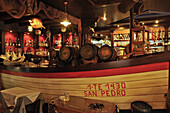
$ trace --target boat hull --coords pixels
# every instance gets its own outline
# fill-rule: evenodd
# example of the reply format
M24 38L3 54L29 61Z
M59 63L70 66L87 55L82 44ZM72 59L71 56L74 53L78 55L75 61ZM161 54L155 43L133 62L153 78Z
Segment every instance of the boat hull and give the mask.
M163 96L168 92L169 82L169 62L162 62L160 63L155 63L143 65L124 67L119 68L87 71L71 72L49 73L39 73L33 72L35 73L25 72L18 72L6 70L1 70L1 75L2 83L4 88L19 87L41 91L43 95L46 102L48 102L52 98L65 93L66 92L73 96L77 96L94 99L102 100L112 102L117 105L121 109L130 109L130 103L134 101L144 101L151 105L155 109L166 109L166 98Z

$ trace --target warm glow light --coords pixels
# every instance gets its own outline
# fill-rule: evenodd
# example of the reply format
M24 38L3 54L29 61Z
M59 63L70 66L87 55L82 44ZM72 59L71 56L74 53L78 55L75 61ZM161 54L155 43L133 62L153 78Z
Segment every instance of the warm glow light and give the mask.
M117 25L117 27L120 27L120 25Z
M8 32L12 33L14 31L11 30Z
M157 21L156 19L155 23L159 23L158 19Z
M154 27L158 27L157 23L156 25L155 23Z
M62 22L59 23L63 25L66 27L72 23L68 21L67 18L66 8L67 2L64 2L65 8L65 20Z
M33 27L32 26L28 26L28 31L31 32L33 31Z
M66 32L66 27L62 27L61 30L62 32Z
M65 21L59 23L63 25L66 27L71 24L71 22Z
M125 28L123 27L118 28L121 29L121 30Z
M105 16L103 19L104 21L108 19L106 18Z
M107 20L106 15L106 10L104 13L103 19L104 21Z
M32 21L33 20L29 20L30 24Z
M142 26L143 25L146 23L142 22Z
M58 34L58 36L61 36L61 34Z

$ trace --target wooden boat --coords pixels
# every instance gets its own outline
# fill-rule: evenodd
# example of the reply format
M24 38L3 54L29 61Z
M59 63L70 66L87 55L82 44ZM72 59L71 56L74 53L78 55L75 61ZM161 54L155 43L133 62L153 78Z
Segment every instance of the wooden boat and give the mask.
M42 92L44 96L45 101L48 102L49 100L57 95L61 95L68 92L72 96L78 96L87 98L107 101L112 102L117 105L121 109L130 109L130 104L134 101L142 101L146 102L151 105L153 109L166 109L166 100L165 95L168 91L169 87L169 71L170 51L162 52L126 60L114 61L103 63L92 64L73 67L55 68L56 67L46 68L26 68L0 65L0 72L2 83L4 88L21 87L23 88L36 90Z

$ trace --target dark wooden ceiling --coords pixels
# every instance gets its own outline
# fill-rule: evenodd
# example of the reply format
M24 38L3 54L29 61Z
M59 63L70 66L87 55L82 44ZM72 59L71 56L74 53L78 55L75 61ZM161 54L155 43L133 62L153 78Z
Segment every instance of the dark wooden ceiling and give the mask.
M68 13L79 18L83 19L85 23L93 24L91 23L95 21L98 19L98 18L103 16L104 12L106 12L107 19L106 21L100 20L98 24L99 28L101 26L105 26L112 22L116 21L129 16L129 12L125 13L123 13L119 12L117 7L120 3L123 0L67 0L68 3L67 10ZM163 11L170 11L170 6L169 8L170 0L143 0L144 2L144 10L149 9L151 9ZM63 4L65 0L41 0L45 3L63 11L64 11L64 4Z
M102 18L105 12L106 14L107 20L105 21L101 19L98 23L97 26L100 27L107 26L112 22L122 19L129 16L129 12L125 13L121 13L117 8L120 3L123 0L67 0L68 3L67 8L67 12L72 15L78 18L82 19L83 24L85 27L92 26L94 25L94 21L95 23L101 16ZM170 0L143 0L144 2L144 10L149 9L151 9L163 11L170 11L170 6L169 8ZM23 26L28 24L28 22L24 17L18 20L16 19L11 18L8 14L2 11L0 13L0 20L3 20L5 24L13 24L13 23L18 21L19 22L18 26ZM59 23L60 21L56 19L55 20L51 20L46 17L43 12L39 12L36 16L37 16L43 19L42 20L45 26L51 26L51 28L56 29L56 27L61 27L61 25ZM46 4L51 6L62 11L64 11L64 1L66 0L40 0L42 1ZM74 24L73 27L76 27ZM54 23L55 21L55 25Z

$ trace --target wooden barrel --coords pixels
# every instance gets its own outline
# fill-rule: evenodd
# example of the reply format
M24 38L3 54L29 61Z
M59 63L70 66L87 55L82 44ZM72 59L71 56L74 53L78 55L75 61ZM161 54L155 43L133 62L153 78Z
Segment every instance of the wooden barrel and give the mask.
M130 47L129 49L130 44L128 44L125 48L126 55L127 54L131 53L130 52Z
M59 57L61 61L68 62L72 60L73 59L79 58L79 52L77 48L73 47L68 47L65 46L61 47L61 48L59 52Z
M53 50L51 50L50 54L51 52L51 58L54 59L57 57L57 52L54 48Z
M105 45L101 47L98 51L98 56L100 59L100 60L104 61L108 61L115 60L117 55L116 50L113 48L107 45Z
M96 45L92 44L86 44L82 46L80 50L80 54L83 59L88 60L92 60L97 56L98 48Z

